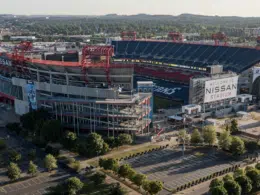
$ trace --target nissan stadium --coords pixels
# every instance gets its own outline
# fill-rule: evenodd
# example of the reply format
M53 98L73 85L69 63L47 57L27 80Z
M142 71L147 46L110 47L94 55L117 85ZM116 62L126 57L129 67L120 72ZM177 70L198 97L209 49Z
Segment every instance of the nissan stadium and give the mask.
M61 120L66 126L75 130L85 129L89 131L103 130L112 135L118 132L140 133L148 132L152 121L153 108L174 107L178 104L187 104L189 100L189 84L191 78L205 77L210 75L210 67L214 65L222 65L225 72L231 71L239 75L240 88L247 88L250 77L249 71L260 62L260 51L258 47L239 47L228 45L225 37L222 33L218 33L212 37L216 44L206 44L199 42L186 42L180 33L168 33L172 40L136 40L136 32L123 32L120 40L112 40L109 45L86 45L80 50L67 49L58 53L57 48L51 53L50 48L44 49L37 48L37 43L24 42L11 48L2 46L0 54L0 93L2 100L10 102L14 107L17 114L21 115L35 109L42 108L48 109L52 113L54 118ZM147 90L138 90L138 83L144 87L147 83ZM153 81L153 87L148 86L152 83L146 81Z

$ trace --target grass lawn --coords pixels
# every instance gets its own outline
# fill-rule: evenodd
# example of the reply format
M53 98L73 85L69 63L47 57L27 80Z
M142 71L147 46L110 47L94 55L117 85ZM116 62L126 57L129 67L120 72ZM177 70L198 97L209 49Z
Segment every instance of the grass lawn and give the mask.
M140 146L140 148L136 148L132 150L130 150L123 152L119 152L123 150L121 149L112 151L112 152L105 156L105 158L113 158L118 159L134 154L146 151L151 149L160 147L160 146L153 144L152 145ZM98 159L91 160L91 159L86 161L87 163L93 166L98 166ZM132 147L128 148L131 149L131 148ZM113 154L114 153L116 154Z

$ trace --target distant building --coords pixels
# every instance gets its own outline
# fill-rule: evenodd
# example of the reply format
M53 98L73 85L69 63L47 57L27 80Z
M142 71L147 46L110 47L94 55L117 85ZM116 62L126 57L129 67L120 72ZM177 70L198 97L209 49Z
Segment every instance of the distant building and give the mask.
M10 40L15 41L25 41L25 40L29 41L33 41L37 39L35 36L12 36L11 35Z

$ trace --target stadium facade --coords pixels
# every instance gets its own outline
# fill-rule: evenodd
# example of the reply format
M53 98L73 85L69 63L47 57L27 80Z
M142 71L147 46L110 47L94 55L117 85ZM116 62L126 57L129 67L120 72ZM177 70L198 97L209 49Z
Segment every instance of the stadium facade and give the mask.
M113 53L113 48L110 46L87 46L82 50L81 62L56 61L27 58L25 54L28 52L25 45L21 44L18 49L11 54L7 52L1 53L0 58L1 69L0 70L0 89L2 98L5 98L14 105L16 113L21 115L35 109L42 108L48 109L55 119L61 120L64 125L77 131L84 129L92 132L104 130L109 136L113 136L119 132L126 132L134 134L138 134L149 131L149 127L151 123L152 103L151 101L152 93L133 93L133 65L110 64L110 58Z

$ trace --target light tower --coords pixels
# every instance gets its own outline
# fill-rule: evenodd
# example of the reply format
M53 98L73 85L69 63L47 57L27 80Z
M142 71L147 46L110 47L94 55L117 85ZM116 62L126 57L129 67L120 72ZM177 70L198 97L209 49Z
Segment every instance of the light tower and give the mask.
M183 35L181 33L177 32L170 32L169 31L168 36L173 42L182 42L183 40Z
M224 42L224 44L222 45L227 46L227 36L224 34L226 33L220 32L217 33L212 35L212 38L215 42L215 46L219 46L220 44L220 42Z
M121 36L122 40L136 40L136 34L138 34L134 31L123 31L125 32L121 32Z
M32 42L26 41L22 41L21 43L14 47L14 49L12 55L12 65L16 68L17 72L21 72L25 73L22 75L28 75L29 77L29 69L27 67L26 63L25 52L28 52L32 50L33 46Z
M89 82L87 76L87 69L91 67L94 68L105 68L106 76L108 85L111 85L111 82L109 74L110 74L110 59L113 55L114 54L114 50L113 46L100 46L90 45L86 45L82 50L82 62L81 60L82 68L82 73L84 77L84 79L87 85ZM98 63L94 63L93 60L94 59L96 58L99 57L99 59Z

